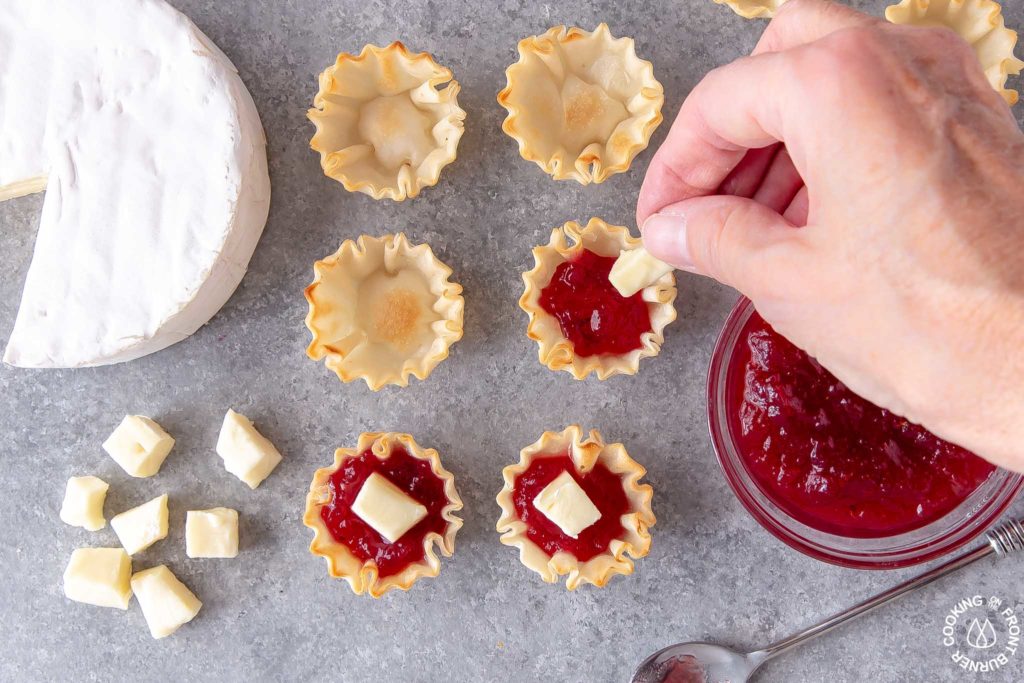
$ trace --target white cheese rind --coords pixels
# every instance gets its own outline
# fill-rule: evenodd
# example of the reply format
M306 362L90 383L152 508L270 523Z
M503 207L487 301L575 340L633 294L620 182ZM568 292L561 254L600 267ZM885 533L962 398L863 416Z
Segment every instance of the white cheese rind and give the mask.
M254 103L231 63L189 20L162 0L106 0L100 3L71 0L8 0L0 5L0 200L40 189L44 176L48 181L39 231L18 315L4 355L5 363L25 367L76 367L121 362L156 351L191 335L225 303L242 277L266 221L270 195L264 134Z
M139 602L153 638L159 639L170 635L183 625L193 619L201 609L202 603L164 564L153 568L138 572L131 577L131 587Z
M98 606L127 610L132 593L131 579L131 559L122 548L79 548L73 552L63 576L63 586L66 597L75 601Z
M394 543L428 514L427 508L400 489L385 477L377 473L372 473L365 481L351 507L352 511L390 543Z
M130 415L125 417L119 425L103 444L104 449L129 475L140 478L153 476L158 472L174 444L174 439L158 424L150 418L144 416Z
M238 511L229 508L219 507L206 510L187 511L186 520L186 554L191 558L235 558L238 553Z
M665 275L673 271L674 267L650 255L643 247L634 249L623 250L613 265L609 275L609 281L623 297L628 297L653 284Z
M145 549L167 536L168 532L168 495L164 494L148 502L117 515L110 520L110 524L122 545L129 555L133 555Z
M250 488L255 489L266 479L283 458L270 441L256 430L252 421L229 408L222 424L216 447L216 451L223 461L226 470L245 482Z
M106 527L106 521L103 514L103 506L109 485L100 478L93 476L69 477L60 513L60 519L69 525L83 528L90 531L96 531Z
M567 536L576 539L580 533L591 526L601 518L601 513L584 491L568 472L564 471L544 488L535 498L533 503L536 508L562 530Z

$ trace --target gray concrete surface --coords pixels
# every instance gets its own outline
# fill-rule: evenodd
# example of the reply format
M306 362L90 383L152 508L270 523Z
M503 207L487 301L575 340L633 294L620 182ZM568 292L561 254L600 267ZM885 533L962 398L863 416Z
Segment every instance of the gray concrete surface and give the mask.
M520 2L299 0L276 2L173 0L235 61L258 104L269 139L274 198L269 224L240 289L211 323L185 342L135 362L98 369L35 372L0 367L0 680L56 680L623 681L642 655L679 639L712 639L743 646L763 644L895 583L911 572L870 573L826 566L790 550L763 531L730 494L715 462L705 425L704 381L712 342L736 294L693 276L680 278L679 321L669 328L664 351L635 377L579 382L541 367L516 302L532 247L563 221L597 216L628 225L650 151L627 173L596 187L554 182L521 158L499 128L504 112L494 100L518 39L562 22L589 27L606 20L617 35L632 35L665 86L669 121L687 92L708 70L749 51L763 27L706 0ZM539 582L494 533L500 470L543 431L573 422L598 428L648 466L658 519L652 551L633 574L601 590L568 591ZM436 579L378 601L354 595L306 551L310 535L299 520L310 475L364 430L403 430L441 452L467 502L457 550ZM396 230L432 245L466 289L466 337L426 382L373 394L362 384L345 385L303 354L308 338L302 289L311 280L311 264L352 236ZM398 205L348 193L320 172L305 114L316 88L316 74L342 52L398 38L433 53L456 73L469 117L458 160L422 197ZM1024 618L1019 563L981 565L768 666L763 682L1024 680L1024 651L996 674L963 675L942 643L942 619L953 604L969 594L999 595ZM172 534L137 558L138 568L165 562L205 601L200 617L167 640L152 641L136 602L127 613L71 603L61 593L61 575L72 548L117 543L109 528L95 534L63 525L57 515L68 475L96 473L111 483L107 516L168 491L171 497ZM229 405L255 419L286 459L255 493L224 471L214 451L217 429ZM10 333L32 249L41 195L0 204L0 335ZM157 478L131 481L99 447L124 413L152 414L179 440ZM186 509L227 505L241 510L242 552L236 560L189 560L184 555L183 522ZM1011 0L1008 23L1024 27L1024 6ZM883 1L855 3L879 15Z

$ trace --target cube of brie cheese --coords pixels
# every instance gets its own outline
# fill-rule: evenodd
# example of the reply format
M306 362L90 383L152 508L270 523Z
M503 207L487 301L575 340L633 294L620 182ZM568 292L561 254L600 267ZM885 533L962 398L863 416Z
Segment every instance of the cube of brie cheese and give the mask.
M609 281L619 292L623 297L628 297L653 284L666 274L672 272L674 267L650 255L643 247L622 251L613 265L609 275Z
M565 470L543 489L534 499L533 505L564 532L567 536L576 539L581 532L591 526L601 518L601 513L570 473Z
M131 574L131 559L122 548L79 548L73 552L63 576L63 586L66 597L75 601L98 606L127 609L132 593L130 582Z
M122 545L129 555L133 555L147 548L156 542L166 537L168 533L168 495L164 494L141 505L117 515L110 520L111 527L118 537Z
M60 512L60 519L67 524L83 528L90 531L95 531L106 527L106 521L103 514L103 506L109 485L100 478L93 476L83 476L81 477L71 477L67 482L65 494Z
M351 507L352 511L389 542L394 543L427 515L427 508L408 495L385 477L377 473L372 473L364 483Z
M168 434L153 420L143 416L130 415L125 417L117 428L103 444L104 450L132 477L149 477L155 475L159 470L174 444L174 439Z
M191 558L235 558L238 553L238 511L229 508L219 507L214 509L188 511L186 519L186 554Z
M172 634L181 626L195 618L203 604L164 564L153 568L138 572L131 577L131 586L140 604L153 638L160 639Z
M282 457L273 444L256 430L251 421L229 408L222 425L216 448L218 455L222 458L225 468L253 489L257 488L270 474L280 462Z

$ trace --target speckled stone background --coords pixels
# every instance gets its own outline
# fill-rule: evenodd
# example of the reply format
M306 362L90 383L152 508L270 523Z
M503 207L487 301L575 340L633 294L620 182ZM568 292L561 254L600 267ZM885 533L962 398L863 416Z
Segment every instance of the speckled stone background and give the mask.
M597 217L629 225L650 150L639 157L630 172L593 187L553 181L517 155L515 144L499 131L504 112L494 101L518 39L564 22L589 28L606 20L616 35L631 35L665 87L667 120L704 72L750 51L763 27L707 0L512 2L448 0L281 0L173 0L232 58L252 92L267 130L274 195L270 219L242 286L213 321L185 342L135 362L97 369L43 372L0 367L0 678L13 681L56 680L624 681L643 655L678 640L711 639L753 649L909 577L912 571L873 573L827 566L794 552L763 531L733 497L718 469L706 430L704 384L710 350L736 293L697 277L680 277L679 320L669 328L662 355L643 363L639 376L579 382L541 367L516 302L532 247L564 220ZM466 502L456 556L444 562L441 576L377 601L354 595L306 551L310 533L299 520L311 473L365 430L402 430L440 451ZM599 429L646 466L656 493L653 549L630 578L617 578L606 589L569 592L528 572L494 532L501 469L540 433L574 422ZM401 230L431 245L466 287L466 336L426 382L373 394L362 383L345 385L303 353L308 340L302 289L311 280L311 264L358 234ZM462 83L461 103L469 114L458 161L444 171L440 184L402 205L348 193L321 173L304 114L316 89L316 75L340 52L397 39L434 54ZM1024 651L998 674L963 674L940 642L943 617L955 602L974 593L999 595L1024 618L1020 559L979 565L787 656L762 671L764 682L1024 680ZM69 602L62 594L60 574L75 547L117 544L109 528L95 534L61 524L58 514L66 477L90 473L110 481L107 517L167 491L171 499L171 536L135 558L136 568L166 562L205 602L199 617L168 640L152 641L136 601L126 613ZM279 469L254 493L223 469L214 449L219 423L229 405L250 416L285 455ZM12 329L42 202L37 196L0 204L0 335ZM100 449L100 444L126 412L153 415L178 441L158 477L133 481ZM241 510L242 551L236 560L189 560L184 553L184 511L219 505ZM1024 6L1009 0L1008 24L1024 27ZM880 15L882 1L855 3Z

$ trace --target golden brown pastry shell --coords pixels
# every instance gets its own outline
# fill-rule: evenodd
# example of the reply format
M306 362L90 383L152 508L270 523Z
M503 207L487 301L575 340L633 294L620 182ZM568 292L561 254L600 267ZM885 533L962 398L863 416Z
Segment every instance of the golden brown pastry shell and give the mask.
M575 27L557 26L543 34L522 39L518 45L519 60L506 70L507 85L498 95L498 102L509 112L501 128L517 142L522 157L537 164L556 180L575 180L582 184L600 183L612 175L627 171L637 154L647 147L651 136L662 120L663 88L654 76L652 64L637 57L633 40L629 38L614 38L603 22L592 32Z
M427 244L412 245L403 233L378 237L362 236L356 241L346 240L335 254L314 264L315 279L304 291L309 307L306 324L313 336L306 353L314 360L322 360L344 383L362 378L374 392L387 385L407 386L411 375L424 380L449 353L450 346L462 337L464 306L461 286L449 280L453 270L437 259Z
M417 196L423 188L437 184L443 168L455 160L466 114L456 101L460 88L450 70L439 65L429 53L412 53L399 41L384 47L368 45L357 55L342 53L319 77L319 90L307 115L317 129L309 145L319 153L324 173L344 186L347 191L365 193L376 199L388 198L397 201Z

